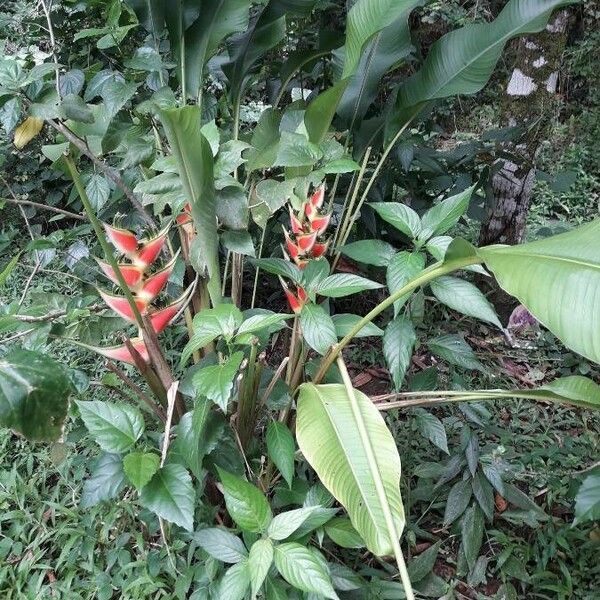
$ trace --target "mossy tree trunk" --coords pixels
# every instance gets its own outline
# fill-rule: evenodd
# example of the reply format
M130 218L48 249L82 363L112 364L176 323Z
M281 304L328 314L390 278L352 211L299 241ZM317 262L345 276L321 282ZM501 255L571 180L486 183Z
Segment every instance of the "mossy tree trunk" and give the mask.
M562 10L555 15L544 32L533 38L523 37L518 43L515 61L506 89L501 108L501 120L503 125L516 128L520 133L516 139L502 143L498 149L499 157L494 164L490 177L492 199L480 231L480 245L499 243L506 244L518 244L524 239L526 221L536 172L536 159L541 143L549 129L549 124L560 102L558 91L559 71L567 37L569 14L567 10Z

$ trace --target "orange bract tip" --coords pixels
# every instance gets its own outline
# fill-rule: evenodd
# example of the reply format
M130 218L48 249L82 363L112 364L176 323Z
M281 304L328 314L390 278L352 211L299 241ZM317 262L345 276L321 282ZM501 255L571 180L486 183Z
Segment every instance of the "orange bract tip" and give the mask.
M303 211L308 220L312 222L312 221L318 214L318 209L311 202L307 202L302 206L304 206L304 210Z
M311 221L311 228L319 234L323 234L328 227L331 216L330 214L326 215L320 216L315 216Z
M118 267L125 281L129 288L135 288L141 280L142 276L142 269L138 266L126 264L119 264ZM115 284L119 285L119 282L115 272L110 264L100 260L96 259L100 267L106 276Z
M171 322L177 314L184 304L188 296L187 290L179 299L164 308L154 312L149 316L154 329L157 334L162 332Z
M302 225L300 221L293 213L293 211L291 207L289 207L290 219L290 223L292 231L294 234L298 234L302 232Z
M127 255L132 255L136 250L138 245L138 241L134 233L128 230L120 228L116 228L104 223L104 227L108 238L115 248L120 252Z
M126 298L109 294L101 290L97 290L107 305L116 313L123 318L135 324L136 320L131 307L127 299ZM140 313L145 313L147 306L146 300L139 298L135 298L135 303Z
M291 239L287 231L284 228L284 232L286 244L286 249L290 257L295 260L299 256L300 252L299 246L294 243Z

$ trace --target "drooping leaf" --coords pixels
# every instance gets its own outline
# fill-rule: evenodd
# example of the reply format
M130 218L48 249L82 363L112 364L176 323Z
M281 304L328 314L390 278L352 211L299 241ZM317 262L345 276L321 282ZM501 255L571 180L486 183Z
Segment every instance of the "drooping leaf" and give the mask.
M0 359L0 426L10 428L31 440L40 441L53 441L61 437L68 408L68 401L72 388L65 369L61 365L45 354L22 349L14 349Z
M406 121L406 114L415 114L427 101L460 94L472 94L482 89L491 75L506 43L515 36L541 31L546 25L553 10L571 3L571 0L510 0L496 19L489 23L471 24L442 36L430 49L422 67L399 88L395 104L388 118L386 138L391 139L398 130Z
M132 452L126 455L123 459L123 470L128 479L133 485L139 491L148 483L159 468L160 458L157 454L153 453Z
M337 273L327 277L317 286L316 290L319 295L335 298L342 297L368 290L378 289L384 286L378 283L357 275L346 273Z
M411 239L416 239L419 235L421 231L421 220L417 213L407 205L395 202L373 202L369 204L378 214L382 219L390 224Z
M579 523L587 521L600 519L600 472L597 470L586 476L577 493L575 500L575 523Z
M400 460L395 443L380 414L368 397L355 389L353 400L343 385L335 384L317 385L304 383L300 388L297 415L297 439L301 450L325 486L347 510L353 525L364 540L369 550L378 556L393 554L391 535L384 516L387 505L394 520L395 534L399 536L404 528L404 513L399 489L400 469ZM364 422L368 439L364 440L358 431L357 418ZM376 477L381 480L386 496L381 499L376 488ZM374 453L374 464L371 463L369 447L364 444L369 444Z
M470 571L474 568L483 541L484 527L484 521L482 512L477 505L473 505L464 513L461 524L462 546Z
M289 537L295 532L313 515L319 512L320 506L306 506L301 508L288 511L279 514L275 516L269 525L268 532L269 537L274 540L283 540Z
M213 179L213 156L208 142L201 131L201 114L199 106L187 106L182 108L159 111L159 115L169 142L173 154L176 159L183 190L192 208L192 215L196 234L193 241L190 253L190 259L197 272L201 274L208 273L208 287L212 303L219 304L221 297L220 270L218 256L218 243L215 198Z
M300 316L300 323L303 337L310 347L320 354L324 355L337 341L337 338L334 324L331 318L322 306L314 303L309 302L303 306Z
M364 541L352 525L351 521L345 517L335 517L325 524L324 528L327 535L339 546L345 548L363 548L365 545Z
M333 588L329 574L321 563L316 558L309 548L294 542L289 542L276 546L274 556L275 564L277 569L284 579L294 587L308 593L317 594L334 600L338 598Z
M216 527L212 527L199 530L194 535L194 540L207 552L213 557L220 561L227 563L238 563L244 560L248 557L248 552L241 539L237 536L227 530Z
M144 421L141 412L134 406L101 401L77 401L82 420L96 443L106 452L118 454L126 452L133 447L144 431Z
M465 190L444 200L431 208L424 214L421 220L421 230L419 234L419 240L426 240L435 235L440 235L446 232L457 223L460 218L466 211L475 186L471 186Z
M463 514L467 507L470 501L472 493L472 488L469 480L460 480L451 489L447 499L444 517L444 525L447 526L451 524Z
M84 483L81 494L80 507L87 508L94 506L103 501L111 500L117 496L124 487L126 482L121 455L104 453L93 463L91 476Z
M271 421L267 428L266 441L268 453L270 458L277 467L290 488L291 489L294 472L294 461L295 445L293 437L288 427L283 423L276 421Z
M415 409L415 417L418 429L421 434L428 439L437 447L447 454L449 454L446 431L444 426L440 419L425 409Z
M148 483L143 488L140 497L140 501L143 506L152 511L165 520L176 524L189 531L193 530L195 492L189 473L180 464L167 464L159 469Z
M600 293L600 247L597 242L600 235L600 219L559 235L517 246L491 246L479 249L478 254L493 273L504 290L516 297L544 325L574 351L595 362L600 363L600 338L596 334L600 325L600 313L597 309Z
M492 305L477 287L469 282L459 278L450 276L442 276L433 280L430 285L433 293L438 300L450 308L466 315L491 323L499 328L503 328Z
M256 533L265 532L272 518L271 510L268 502L264 495L257 487L235 475L221 469L218 469L228 512L236 523L244 530Z
M396 249L388 243L382 240L373 239L371 240L362 240L345 245L340 250L343 254L356 261L371 265L382 267L387 267L391 259L396 253Z
M399 390L402 385L406 371L410 365L413 351L416 340L416 336L413 325L409 318L399 315L387 325L383 338L383 352L395 389Z
M248 560L248 568L250 577L252 597L255 597L264 583L274 558L274 549L272 541L267 538L257 540L250 549Z
M428 341L428 347L435 355L453 364L466 369L470 369L483 370L483 366L477 359L472 349L463 338L457 335L447 334Z
M352 314L342 313L331 316L335 327L336 333L339 338L343 337L350 332L353 327L360 321L362 317ZM369 323L361 329L355 337L357 338L383 335L384 331L373 323Z
M193 381L197 394L207 397L220 407L224 413L227 413L229 399L233 389L234 381L244 356L242 351L233 353L223 364L204 367L194 374Z
M435 564L441 543L437 542L424 551L408 563L408 571L411 582L416 583L424 579L432 570Z

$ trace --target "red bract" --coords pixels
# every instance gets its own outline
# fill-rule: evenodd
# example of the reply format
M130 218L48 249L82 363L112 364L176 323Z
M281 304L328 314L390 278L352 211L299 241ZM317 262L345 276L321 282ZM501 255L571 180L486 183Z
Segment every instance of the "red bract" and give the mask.
M132 232L104 224L108 238L118 251L127 256L132 262L119 264L118 268L133 296L135 304L140 314L149 316L153 328L156 333L162 332L176 316L184 305L187 298L187 291L181 298L164 308L156 309L151 306L153 302L167 284L176 263L177 255L161 269L152 274L146 274L150 267L157 259L167 239L168 227L163 229L158 235L140 243ZM113 311L126 320L133 323L137 322L132 306L126 297L112 294L102 290L98 290L102 298ZM126 345L107 348L95 348L99 353L109 358L135 364L132 356ZM140 337L130 340L145 362L150 359L141 332ZM120 283L111 264L99 260L98 262L104 273L113 283Z
M320 186L296 213L289 206L291 232L284 228L285 244L285 255L299 267L304 268L309 260L319 258L325 255L329 242L318 238L324 235L330 222L331 214L321 212L324 200L324 186ZM301 287L297 286L295 292L281 280L289 304L294 313L299 313L306 300L306 293Z

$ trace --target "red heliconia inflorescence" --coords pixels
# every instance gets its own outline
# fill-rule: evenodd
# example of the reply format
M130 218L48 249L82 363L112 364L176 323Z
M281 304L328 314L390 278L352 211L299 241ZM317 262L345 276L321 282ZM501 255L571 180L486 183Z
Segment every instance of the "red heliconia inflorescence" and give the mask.
M120 254L125 256L130 262L118 264L119 271L133 295L136 306L142 315L148 315L154 330L157 334L163 331L175 317L186 301L187 292L171 304L161 309L152 308L152 303L164 288L168 281L175 266L176 256L162 268L152 274L147 273L159 256L167 238L168 227L149 240L138 240L132 232L104 224L107 237ZM116 313L129 322L136 323L136 319L131 306L124 296L114 295L103 290L98 290L105 303ZM95 348L99 353L109 358L135 364L134 360L126 345L107 348ZM130 340L133 347L146 362L150 359L141 332L139 336ZM108 279L118 285L119 281L114 269L106 262L98 260L98 264Z
M322 239L330 222L331 214L322 211L325 191L324 186L320 186L303 205L300 211L295 213L290 205L290 232L284 228L285 244L284 252L299 268L303 269L309 260L319 258L325 254L328 248L329 240ZM281 281L289 304L294 313L299 314L307 299L307 295L304 289L298 285L293 289L281 279Z

